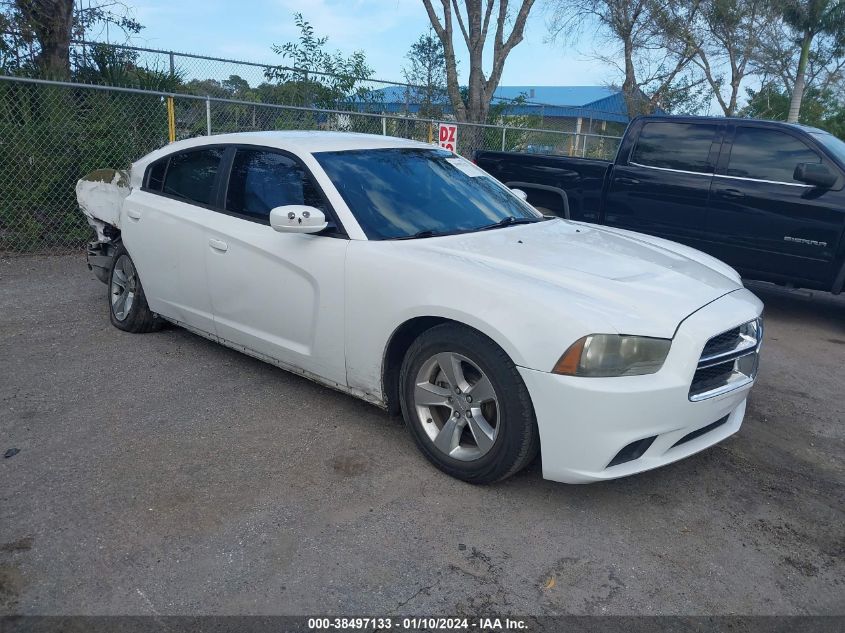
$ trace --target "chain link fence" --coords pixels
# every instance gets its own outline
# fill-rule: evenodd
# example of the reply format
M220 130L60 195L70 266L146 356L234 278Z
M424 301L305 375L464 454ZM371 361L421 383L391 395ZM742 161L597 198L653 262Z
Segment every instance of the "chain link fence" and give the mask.
M99 42L73 41L71 47L72 74L85 82L135 86L131 76L132 69L144 69L154 77L176 79L184 86L213 97L228 98L243 98L245 94L276 104L388 113L401 115L418 114L421 102L426 102L423 111L440 112L434 118L451 115L450 99L445 89L380 79L355 77L285 66L159 49ZM575 121L580 117L591 134L622 132L626 124L617 111L604 111L595 107L546 103L532 98L527 93L517 98L493 97L491 103L504 116L530 111L537 128L557 128L559 116L547 114L565 107L568 131L575 131Z
M56 253L82 248L92 234L76 204L75 183L83 175L100 168L127 168L134 160L169 142L168 99L173 98L176 139L219 133L268 130L322 130L382 134L436 143L438 139L438 121L404 116L273 104L154 91L0 76L0 252ZM609 158L614 155L620 138L529 127L458 124L457 152L469 157L477 150L537 152Z

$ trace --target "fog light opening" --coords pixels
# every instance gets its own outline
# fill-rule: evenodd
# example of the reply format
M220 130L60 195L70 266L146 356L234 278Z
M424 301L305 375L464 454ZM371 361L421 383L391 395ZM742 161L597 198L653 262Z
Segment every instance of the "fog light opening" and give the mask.
M655 440L657 436L650 437L638 440L629 444L619 451L615 457L610 462L607 467L611 467L617 465L638 459L644 454Z

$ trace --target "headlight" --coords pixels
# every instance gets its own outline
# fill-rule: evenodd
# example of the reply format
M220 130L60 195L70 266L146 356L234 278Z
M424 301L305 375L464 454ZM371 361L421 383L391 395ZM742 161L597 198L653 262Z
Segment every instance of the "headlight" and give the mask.
M555 365L552 372L563 375L594 377L609 377L654 374L661 368L668 354L672 340L637 336L602 334L593 334L582 338L572 344Z

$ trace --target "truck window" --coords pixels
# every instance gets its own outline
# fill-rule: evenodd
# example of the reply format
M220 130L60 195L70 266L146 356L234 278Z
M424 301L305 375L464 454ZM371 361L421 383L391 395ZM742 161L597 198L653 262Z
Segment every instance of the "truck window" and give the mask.
M706 124L671 122L650 122L644 124L631 157L631 162L638 165L703 173L712 173L713 169L709 159L711 147L717 131L716 124Z
M821 163L821 157L800 140L787 133L775 130L751 127L738 127L735 133L727 170L729 176L788 183L798 183L792 178L797 163Z

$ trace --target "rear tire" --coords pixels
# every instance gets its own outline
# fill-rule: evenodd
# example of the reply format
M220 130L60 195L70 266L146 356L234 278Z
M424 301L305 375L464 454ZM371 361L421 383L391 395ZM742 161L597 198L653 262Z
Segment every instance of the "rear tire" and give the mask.
M108 301L110 320L113 326L123 331L134 333L146 333L159 330L164 325L164 321L149 309L142 284L131 258L122 243L115 251L108 279Z
M513 362L501 348L479 332L458 324L449 323L436 326L424 332L409 348L400 371L400 402L403 416L411 434L423 454L442 471L454 477L475 484L487 484L502 480L518 472L534 459L539 449L539 436L530 395Z

